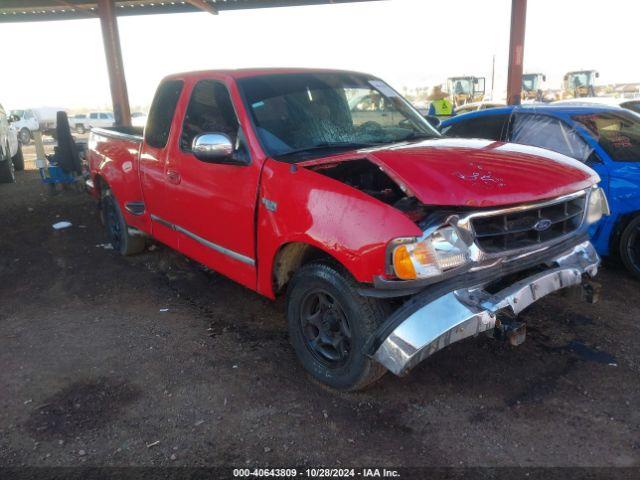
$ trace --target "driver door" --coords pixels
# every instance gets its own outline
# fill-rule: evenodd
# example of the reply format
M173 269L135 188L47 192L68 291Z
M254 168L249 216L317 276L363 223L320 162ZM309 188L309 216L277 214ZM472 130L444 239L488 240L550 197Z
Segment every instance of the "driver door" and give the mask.
M255 242L255 212L260 170L260 163L251 161L230 93L224 81L213 79L203 79L194 85L181 125L180 139L173 144L167 168L167 197L171 199L170 220L176 227L180 251L219 272L250 288L255 288L256 281ZM204 161L197 158L191 150L194 138L203 133L221 133L227 135L235 146L235 152L232 159L216 161Z

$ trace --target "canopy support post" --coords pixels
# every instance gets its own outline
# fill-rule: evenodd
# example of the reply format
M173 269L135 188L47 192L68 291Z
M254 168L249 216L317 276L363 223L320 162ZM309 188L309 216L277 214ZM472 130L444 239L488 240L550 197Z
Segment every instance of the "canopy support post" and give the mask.
M527 0L512 0L509 57L508 77L507 86L507 103L510 105L519 105L521 102L521 97L523 66L525 35Z
M124 71L115 7L113 0L97 0L98 6L98 10L102 31L106 59L109 77L115 124L119 126L131 126L131 115L126 82Z

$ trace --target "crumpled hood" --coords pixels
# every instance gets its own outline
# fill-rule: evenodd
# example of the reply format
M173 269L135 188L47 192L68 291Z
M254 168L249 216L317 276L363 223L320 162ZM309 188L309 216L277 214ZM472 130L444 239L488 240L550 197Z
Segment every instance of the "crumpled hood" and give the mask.
M561 154L544 149L522 145L484 140L450 139L435 139L413 144L361 151L360 154L378 165L410 194L416 197L424 204L435 205L490 207L523 203L547 199L575 192L600 182L599 176L591 169L580 162Z

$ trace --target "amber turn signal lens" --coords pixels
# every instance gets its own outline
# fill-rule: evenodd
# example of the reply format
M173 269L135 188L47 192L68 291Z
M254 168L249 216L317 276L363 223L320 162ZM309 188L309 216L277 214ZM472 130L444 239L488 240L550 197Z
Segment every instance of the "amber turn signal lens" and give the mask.
M409 252L406 246L402 245L393 250L393 264L395 273L397 277L404 280L415 279L416 277L416 271Z

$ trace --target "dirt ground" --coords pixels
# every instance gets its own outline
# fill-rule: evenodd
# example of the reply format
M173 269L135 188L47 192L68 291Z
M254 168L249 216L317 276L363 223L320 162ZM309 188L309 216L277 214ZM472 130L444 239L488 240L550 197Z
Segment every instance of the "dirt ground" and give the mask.
M388 374L378 385L360 394L336 394L310 382L296 360L287 338L281 302L273 303L157 244L137 257L123 258L105 247L105 235L97 220L95 204L85 193L67 190L50 196L34 171L19 172L17 184L0 186L0 466L137 465L314 466L640 466L640 326L640 285L614 263L606 263L599 277L603 287L601 302L594 306L561 296L547 297L524 314L530 326L527 341L517 349L499 345L484 337L466 340L434 355L403 379ZM65 219L73 223L69 229L55 231L51 224Z

